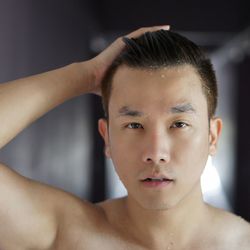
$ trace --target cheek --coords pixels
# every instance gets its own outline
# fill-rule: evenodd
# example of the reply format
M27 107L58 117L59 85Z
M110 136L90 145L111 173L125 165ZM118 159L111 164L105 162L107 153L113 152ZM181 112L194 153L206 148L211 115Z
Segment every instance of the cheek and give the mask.
M174 150L172 160L177 162L176 163L176 171L180 171L180 174L185 177L185 176L189 176L190 178L188 179L197 179L201 174L206 164L209 152L208 134L204 132L202 133L195 133L191 137L187 138L180 143L176 147Z
M110 152L113 163L117 173L124 184L128 178L128 174L129 176L133 175L133 170L137 169L136 168L135 163L136 165L136 156L137 154L134 147L128 139L127 137L123 137L121 134L117 133L116 134L114 130L110 135Z
M113 160L118 159L116 160L127 162L134 158L134 155L136 155L136 150L139 146L134 144L137 144L138 140L135 140L135 137L130 134L126 133L120 129L116 127L114 127L110 132L110 146L111 156Z

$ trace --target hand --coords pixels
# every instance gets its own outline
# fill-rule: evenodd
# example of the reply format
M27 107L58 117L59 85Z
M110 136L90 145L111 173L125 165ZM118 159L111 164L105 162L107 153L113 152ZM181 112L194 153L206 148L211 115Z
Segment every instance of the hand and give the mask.
M93 72L93 77L90 78L94 81L90 84L92 85L92 89L91 93L94 93L98 95L101 95L101 86L100 88L101 83L106 71L113 61L119 54L122 50L126 44L122 41L122 37L118 37L113 43L97 56L89 61L91 73ZM127 35L128 38L134 38L138 37L144 33L146 32L150 32L155 31L161 29L169 30L171 26L167 25L163 25L165 26L158 26L142 28L138 29Z

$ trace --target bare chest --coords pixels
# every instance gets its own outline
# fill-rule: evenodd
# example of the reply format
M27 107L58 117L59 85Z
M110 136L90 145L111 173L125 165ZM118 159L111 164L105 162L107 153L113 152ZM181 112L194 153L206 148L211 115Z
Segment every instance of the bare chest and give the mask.
M144 248L139 245L128 240L124 239L116 233L112 233L103 231L104 232L88 232L84 234L80 235L78 232L78 236L74 235L70 236L68 235L65 237L59 237L56 245L55 250L66 250L70 249L79 250L93 250L97 249L108 250L146 250L146 248Z
M244 241L243 243L242 237L236 236L235 231L231 232L233 230L219 230L220 227L210 227L205 230L200 230L199 234L195 234L195 238L185 241L189 243L182 243L178 240L174 239L170 241L164 238L161 244L150 244L147 238L145 240L140 237L141 241L138 241L138 236L136 232L131 233L123 227L125 221L120 220L119 226L115 225L106 219L98 218L95 223L86 223L86 220L80 220L81 222L75 220L68 222L62 231L58 235L57 241L53 249L54 250L66 250L70 249L75 250L93 250L97 249L108 250L236 250L234 249L246 250L250 249L249 241Z
M224 239L212 241L208 240L201 240L197 239L194 243L183 246L178 245L178 242L167 243L161 246L154 247L150 246L144 246L132 241L122 237L116 233L104 232L93 232L80 236L82 237L67 237L63 239L58 239L59 241L57 245L56 250L66 250L70 249L79 250L93 250L97 249L108 250L233 250L237 249L246 250L250 249L233 241Z

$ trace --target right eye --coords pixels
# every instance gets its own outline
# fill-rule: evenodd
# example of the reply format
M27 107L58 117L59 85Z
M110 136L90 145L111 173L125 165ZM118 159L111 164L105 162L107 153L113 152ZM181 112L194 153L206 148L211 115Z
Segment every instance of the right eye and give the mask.
M130 129L138 129L143 128L141 124L139 123L129 123L126 127Z

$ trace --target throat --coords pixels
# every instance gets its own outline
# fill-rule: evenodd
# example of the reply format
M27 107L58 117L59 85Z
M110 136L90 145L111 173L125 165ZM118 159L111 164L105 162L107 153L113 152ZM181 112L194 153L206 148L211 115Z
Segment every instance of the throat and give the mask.
M138 204L127 196L124 200L124 204L128 223L128 230L131 235L135 236L140 244L148 248L150 245L150 249L182 249L181 247L191 242L192 240L199 232L200 225L204 225L206 212L205 204L203 202L202 206L184 207L173 208L166 210L156 210L144 209Z

